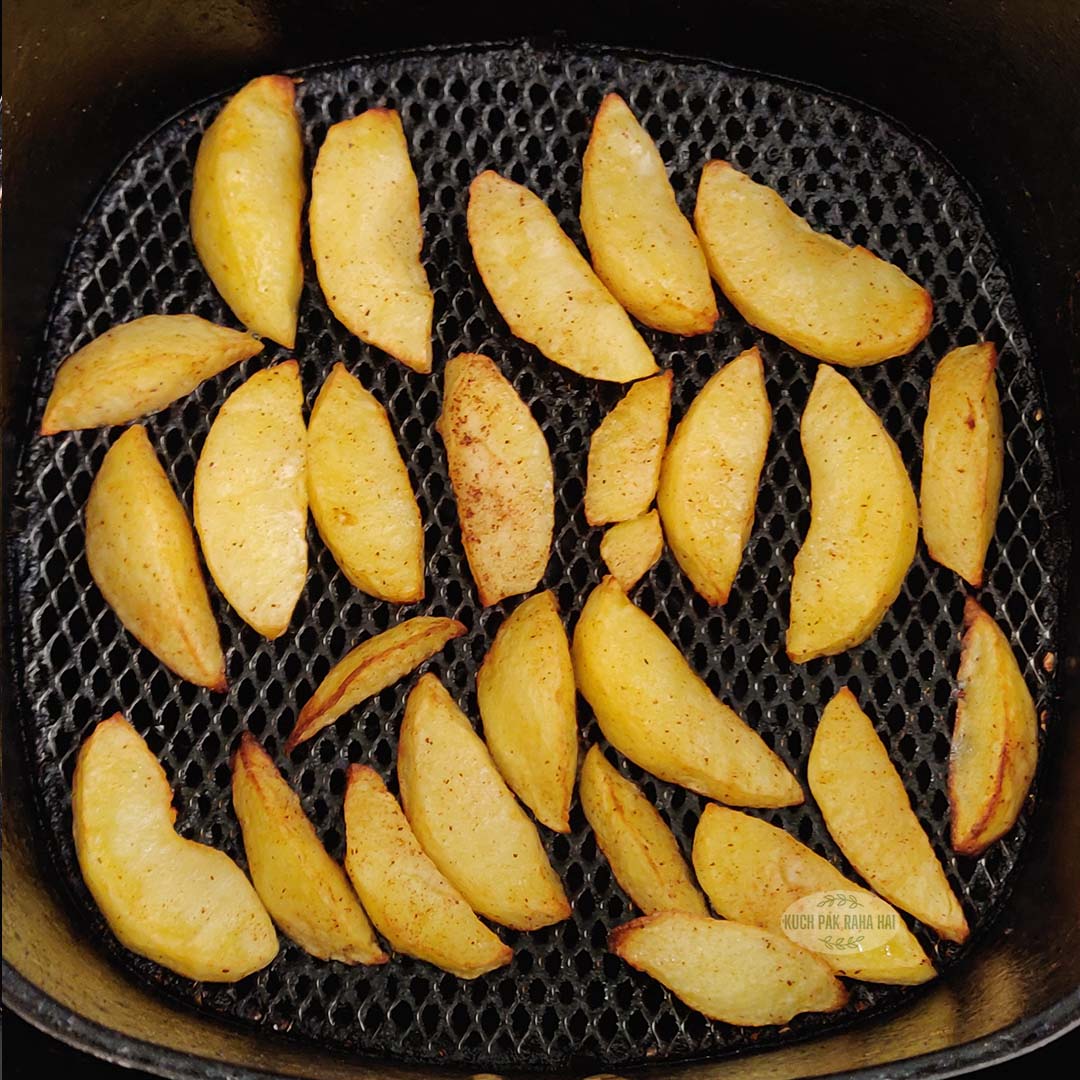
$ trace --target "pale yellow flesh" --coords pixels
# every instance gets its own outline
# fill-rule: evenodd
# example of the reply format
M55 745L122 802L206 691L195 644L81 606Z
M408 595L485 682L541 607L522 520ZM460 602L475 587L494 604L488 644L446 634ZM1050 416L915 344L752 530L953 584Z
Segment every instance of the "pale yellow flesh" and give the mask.
M692 1008L711 1018L733 1024L755 1026L784 1023L803 1012L831 1012L847 1003L847 992L822 960L783 937L751 926L680 912L668 911L640 918L613 931L609 940L611 950L632 966L651 975Z
M225 106L203 136L195 165L190 214L192 234L198 255L218 291L240 321L252 332L293 348L303 275L300 249L302 208L306 193L301 129L294 105L295 89L292 80L284 76L265 76L248 83Z
M821 717L809 756L808 780L829 831L853 867L874 891L952 941L963 942L969 934L965 916L926 834L912 808L903 783L871 721L860 708L853 694L845 688L828 703Z
M591 707L607 740L626 757L660 778L732 805L775 807L801 803L804 797L798 782L775 753L731 709L716 698L661 629L626 597L615 578L609 577L594 589L584 606L573 637L572 655L578 688Z
M658 561L663 551L663 536L657 511L653 510L639 518L615 524L608 529L601 540L600 553L605 565L625 592L629 592L637 583Z
M433 294L420 258L423 240L418 188L399 114L393 109L377 108L329 127L313 171L309 223L312 251L321 288L333 313L353 333L421 373L431 372Z
M924 448L920 497L923 534L930 556L978 588L982 583L986 553L996 525L1003 474L1004 444L1002 416L995 376L997 361L995 346L987 343L955 349L940 361L931 380L928 411L923 433Z
M469 239L475 263L493 301L512 333L537 347L549 359L586 377L624 383L653 374L658 369L651 352L622 307L599 279L545 204L531 191L488 170L475 178L470 187L467 217Z
M710 332L719 315L707 264L692 227L677 206L674 191L657 147L619 94L607 94L596 116L583 163L580 218L595 271L617 300L640 321L658 330L688 336Z
M465 625L455 620L442 617L419 616L407 620L362 642L333 666L301 711L296 724L285 745L285 753L313 736L351 709L399 680L438 652L451 640L466 633Z
M851 247L825 234L815 232L805 220L791 211L779 194L720 160L707 163L700 179L694 222L713 277L740 314L752 324L808 355L843 366L862 366L909 353L929 332L934 307L928 293L899 269L860 246Z
M404 461L383 405L339 362L324 382L310 415L307 436L307 488L311 511L320 534L351 584L376 598L398 603L419 601L424 595L424 543L422 519Z
M949 764L949 783L952 846L960 853L976 856L1011 830L1021 810L1035 772L1038 750L1038 723L1034 703L1006 635L973 598L968 598L965 605L965 632L958 675L960 689Z
M631 899L646 915L668 910L681 911L704 916L708 913L704 900L674 836L658 812L634 783L620 774L606 759L599 747L594 745L585 756L579 787L582 808L618 883Z
M482 605L489 606L509 596L530 592L539 582L548 564L554 526L553 472L548 445L531 412L490 358L476 354L461 354L448 362L445 372L443 407L436 427L444 443L461 526L462 542Z
M846 378L825 365L820 366L801 421L801 441L811 478L811 521L808 534L794 562L787 654L795 663L838 653L867 640L898 595L915 554L918 529L918 511L912 486L899 451L876 415Z
M636 383L605 417L590 439L585 498L586 519L591 526L628 520L646 514L656 494L669 425L672 377L671 372L665 372L652 378Z
M92 579L124 627L168 668L190 682L218 690L225 690L224 655L200 565L190 522L159 461L143 427L136 425L126 430L108 451L90 490L86 508L86 556Z
M783 933L782 919L791 904L814 893L843 891L872 896L839 873L830 863L783 830L746 814L710 803L702 815L694 837L693 863L698 879L715 911L724 918L753 925L777 934ZM899 931L891 940L869 951L849 954L821 953L821 957L837 974L869 981L901 985L918 985L935 977L936 971L919 943L898 917Z
M345 867L376 928L395 950L420 959L465 979L472 979L509 963L514 953L479 920L456 888L447 880L421 848L396 800L387 790L381 778L371 768L353 764L349 769L344 808L346 835Z
M241 827L247 863L255 888L274 922L286 935L307 952L323 960L336 960L352 964L382 964L388 959L375 938L374 931L341 866L328 855L295 794L267 754L247 732L232 760L232 803Z
M752 529L760 478L772 426L772 411L766 390L763 367L757 347L745 351L711 377L694 400L677 427L665 454L656 499L668 545L697 592L711 605L720 605L727 601Z
M440 682L431 674L422 676L409 696L399 738L397 766L399 787L406 816L425 852L475 911L500 924L519 930L534 930L570 917L570 908L561 884L550 864L536 828L511 794L484 744Z
M164 771L141 737L119 713L99 723L80 750L73 781L72 808L75 846L83 878L116 937L127 948L189 979L232 983L268 965L279 949L272 922L255 890L238 866L225 853L178 836L173 826L172 792Z
M194 390L203 381L262 350L262 344L249 335L188 315L148 315L114 327L68 357L58 370L41 424L41 435L122 424L160 410Z
M484 735L490 754L507 784L543 825L559 832L569 832L569 812L576 772L578 753L575 682L567 637L554 595L547 590L522 602L501 625L477 675L477 694Z
M306 435L302 413L303 396L296 361L289 361L256 373L230 395L217 414L204 443L194 475L194 517L206 563L221 592L243 620L268 639L280 636L287 628L307 577L307 526Z

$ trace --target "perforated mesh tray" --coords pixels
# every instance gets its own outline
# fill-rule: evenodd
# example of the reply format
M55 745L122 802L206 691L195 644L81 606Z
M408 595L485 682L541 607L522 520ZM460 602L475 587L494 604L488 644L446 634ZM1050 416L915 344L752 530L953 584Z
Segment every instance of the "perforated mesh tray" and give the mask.
M709 1022L604 950L608 930L636 913L612 878L575 802L570 837L543 834L574 905L572 920L532 934L501 932L516 950L512 965L469 984L405 957L375 969L315 961L286 940L271 967L233 986L195 985L125 951L113 939L80 879L70 835L70 785L77 749L96 721L121 708L159 754L175 788L179 831L244 858L230 803L228 757L245 728L277 754L299 709L332 664L361 639L417 612L456 616L470 631L427 664L475 719L475 672L511 602L482 611L467 572L441 443L434 434L444 359L465 349L490 353L534 411L551 447L556 475L556 536L544 585L555 590L570 624L602 570L599 529L588 529L581 506L588 436L623 391L568 374L510 335L473 269L465 230L466 185L481 168L493 167L537 191L576 241L580 163L592 117L605 91L620 90L661 147L683 209L690 213L700 169L710 157L724 157L773 186L817 227L880 252L926 284L936 300L934 330L912 356L847 374L882 417L917 481L929 375L947 348L985 338L998 344L1006 442L1004 493L982 601L1012 637L1044 721L1053 712L1047 659L1056 635L1061 562L1053 531L1059 497L1044 429L1040 380L996 251L969 191L938 156L877 112L818 90L706 63L606 51L522 47L428 51L370 58L305 72L298 94L310 165L329 124L382 103L400 109L422 191L426 266L436 294L436 373L419 376L353 338L329 315L308 262L297 349L308 405L334 362L341 358L386 405L401 440L426 524L428 599L397 610L351 589L312 527L310 579L287 634L269 643L244 626L210 585L227 652L228 694L215 695L174 678L120 627L89 579L81 509L115 429L29 440L14 495L25 736L55 871L84 922L134 976L201 1010L346 1050L482 1069L607 1067L718 1054L800 1038L894 1006L911 991L855 983L847 1010L758 1031ZM999 905L1027 836L1027 811L1009 837L978 859L955 858L948 845L945 783L964 589L921 550L897 601L867 644L833 659L792 666L783 651L792 560L808 525L808 483L797 427L817 365L747 326L725 303L715 332L689 342L644 330L660 364L675 371L674 416L678 420L708 376L745 346L761 345L775 418L753 533L729 604L712 611L696 596L668 553L636 590L635 599L679 644L698 673L762 735L804 782L807 753L820 709L841 685L852 685L885 740L975 930L971 948ZM187 224L192 169L201 133L221 104L215 99L171 120L140 145L111 178L78 232L54 302L34 400L38 419L56 367L68 353L122 320L152 312L185 312L236 325L194 255ZM369 760L393 783L396 736L410 679L347 715L281 763L332 854L342 856L342 796L348 763ZM189 508L195 460L218 406L251 372L286 356L272 346L146 422L160 457ZM655 801L687 851L704 799L653 779L608 751ZM850 873L812 802L764 814ZM914 930L944 970L962 953L917 925ZM580 725L585 744L602 739L583 702Z

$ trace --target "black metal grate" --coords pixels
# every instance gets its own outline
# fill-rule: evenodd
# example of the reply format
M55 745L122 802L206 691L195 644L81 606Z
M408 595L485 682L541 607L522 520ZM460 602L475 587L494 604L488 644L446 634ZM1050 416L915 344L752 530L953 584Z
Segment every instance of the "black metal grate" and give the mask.
M309 405L332 364L342 357L387 406L405 449L426 524L429 597L398 611L352 590L311 528L311 576L288 633L269 643L241 623L210 584L226 647L230 691L218 696L176 680L120 628L87 575L81 510L115 429L31 440L24 452L16 498L24 524L14 541L21 621L26 738L56 869L85 922L135 976L207 1011L343 1049L482 1069L603 1067L721 1053L795 1039L897 1004L907 991L857 984L846 1012L759 1031L708 1022L604 950L608 929L633 915L575 805L571 837L543 836L575 907L571 921L533 934L504 933L516 950L512 966L469 984L405 957L377 970L316 961L286 941L271 967L231 988L192 984L125 952L113 941L79 877L70 835L70 783L77 749L97 719L122 708L160 756L176 790L180 831L244 858L230 803L228 757L245 728L276 753L314 686L347 648L398 619L419 612L458 616L471 631L429 663L472 717L477 717L474 674L509 604L481 611L465 566L441 443L434 434L444 359L464 349L490 353L534 410L553 451L558 500L553 557L546 578L571 623L600 571L599 530L586 527L581 503L588 435L623 391L572 376L509 335L473 269L465 231L466 185L484 167L493 167L539 192L576 240L580 164L593 112L608 89L620 90L657 140L688 213L703 162L723 156L776 187L817 226L883 253L927 285L936 300L935 329L913 356L847 374L881 414L917 478L928 381L935 361L951 346L987 337L998 344L1007 447L1004 495L982 600L1016 641L1040 709L1051 709L1051 680L1042 666L1057 629L1056 585L1064 571L1054 533L1058 492L1048 452L1039 378L998 256L969 191L940 158L879 114L817 90L709 64L606 51L496 47L379 57L308 71L298 92L310 163L328 125L375 104L399 107L421 184L428 272L436 291L436 374L420 377L351 337L327 312L309 262L297 350ZM878 724L977 932L995 911L1026 836L1028 820L980 859L957 859L948 848L945 775L964 591L955 577L920 553L898 600L868 643L840 657L794 667L783 653L791 561L808 524L808 485L797 425L817 365L750 328L722 305L723 318L710 336L687 341L644 331L661 364L675 371L674 416L679 418L709 374L744 347L761 343L775 419L752 538L729 605L710 611L666 555L636 591L636 601L677 640L693 664L805 781L806 755L820 709L841 684L850 684ZM36 419L61 358L116 323L143 313L190 311L235 326L194 255L186 223L192 168L201 132L220 104L214 100L169 122L138 147L108 183L77 236L57 294L37 384ZM408 679L345 717L281 763L333 855L343 854L341 803L347 764L370 760L390 781ZM160 456L189 507L195 461L218 405L253 371L285 355L271 347L147 421ZM646 776L645 785L687 849L704 800ZM847 870L815 806L765 814ZM945 967L961 952L917 928L921 940ZM584 742L600 736L582 703Z

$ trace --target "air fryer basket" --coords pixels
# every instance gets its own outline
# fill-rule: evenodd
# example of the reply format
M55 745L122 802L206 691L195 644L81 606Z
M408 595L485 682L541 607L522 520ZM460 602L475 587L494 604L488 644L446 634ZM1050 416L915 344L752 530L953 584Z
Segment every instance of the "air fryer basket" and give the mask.
M585 439L617 393L584 385L511 340L471 270L461 217L464 185L488 163L524 180L552 202L575 235L577 167L591 115L604 88L620 88L644 116L674 166L686 207L702 160L723 155L781 185L819 223L894 254L935 291L939 330L912 358L854 375L912 461L916 456L927 374L946 347L984 335L1003 345L1002 382L1010 461L988 601L1017 637L1031 682L1049 716L1050 770L1061 760L1050 674L1074 640L1056 633L1065 525L1050 468L1047 415L1067 437L1071 418L1042 403L1039 371L978 208L939 158L861 107L774 80L656 58L642 60L564 45L508 50L457 50L312 72L299 91L312 151L328 123L384 100L401 107L427 203L427 253L437 293L437 355L477 348L494 354L544 421L562 494L550 584L571 613L596 575L598 534L585 529L579 509ZM115 632L85 573L78 510L111 433L89 433L59 441L35 441L13 504L15 577L23 582L20 643L30 662L17 675L37 802L19 801L43 826L36 840L60 871L65 917L91 938L104 937L72 864L65 803L74 751L93 719L123 705L164 756L178 790L183 830L240 853L222 766L238 732L249 726L273 749L313 682L358 636L384 625L389 612L349 590L316 540L309 588L281 650L260 642L222 606L235 692L223 703L130 662L130 642ZM322 1044L411 1060L495 1069L612 1067L804 1037L834 1022L805 1017L779 1036L710 1025L603 952L604 929L626 917L624 903L577 812L572 840L548 845L579 909L571 924L516 939L515 966L470 988L407 960L376 973L318 964L290 946L268 971L233 990L195 988L121 954L138 976L210 1011L311 1037ZM710 680L798 767L832 687L854 677L888 738L978 924L993 916L1028 830L1036 835L1021 865L1021 886L1060 823L1044 809L983 860L954 863L944 843L943 763L961 591L922 556L879 636L852 656L799 670L776 655L777 614L786 611L786 575L805 522L806 481L795 429L814 366L769 340L765 348L776 423L755 535L739 582L743 597L716 618L694 599L669 560L658 567L637 597L710 673ZM91 211L61 283L46 346L45 373L70 349L121 318L151 310L189 310L229 320L181 236L190 163L210 106L186 112L141 147ZM474 608L432 422L438 401L431 381L403 373L351 339L325 314L310 269L300 344L308 401L339 354L382 396L410 451L428 526L429 598L422 609L461 616L473 632L433 666L474 716L471 676L499 617ZM340 847L340 781L346 762L369 757L388 774L401 702L396 692L295 753L289 768L330 845ZM189 495L194 456L220 400L245 374L238 370L150 422L180 489ZM703 344L650 338L677 377L676 416L711 370L758 336L734 316ZM987 935L976 933L971 957L885 1029L940 1006L1016 918L1015 901ZM703 801L657 784L659 802L685 841ZM835 854L813 808L774 815L821 850ZM1044 893L1043 932L1066 946L1077 916ZM853 1012L873 1012L897 1002L896 990L860 988ZM270 1060L311 1062L315 1049L275 1042ZM1043 769L1039 802L1054 799L1060 779ZM859 1062L821 1054L814 1072ZM5 785L10 779L11 724L5 721ZM6 790L5 845L11 855L11 797ZM208 1021L186 1014L187 1038ZM1059 985L1075 992L1077 978L1066 970Z

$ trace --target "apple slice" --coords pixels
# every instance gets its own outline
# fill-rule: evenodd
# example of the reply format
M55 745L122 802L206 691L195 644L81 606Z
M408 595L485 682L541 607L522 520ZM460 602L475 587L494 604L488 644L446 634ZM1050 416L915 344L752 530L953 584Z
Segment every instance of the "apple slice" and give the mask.
M1034 776L1038 752L1038 722L1033 701L1006 635L972 597L966 598L964 614L965 627L958 678L960 690L949 762L949 792L953 849L968 855L977 855L1011 830L1020 812Z
M278 939L265 908L245 875L226 854L176 834L170 786L162 767L135 729L119 713L99 723L79 751L73 782L72 803L74 842L83 878L116 937L127 948L189 979L233 983L268 965L278 952Z
M343 869L326 852L294 791L279 773L273 760L247 731L231 761L233 805L242 830L247 862L255 888L277 926L303 949L317 958L353 964L381 964L387 960Z
M400 792L405 813L424 851L476 912L512 929L533 930L566 919L572 913L561 884L550 864L536 828L510 793L484 744L440 682L432 674L422 676L409 696L399 738L397 766Z
M512 333L537 347L549 359L586 377L628 383L658 370L652 353L617 300L611 295L543 202L527 188L487 170L475 178L470 187L467 217L469 239L476 265L494 303Z
M658 561L663 551L663 536L657 511L653 510L641 517L616 524L610 527L601 539L600 548L601 558L624 592L629 592L637 583Z
M311 245L320 284L332 312L353 333L421 373L431 372L433 294L420 258L423 240L418 187L398 111L377 107L329 128L314 167L309 218Z
M190 211L192 237L199 257L216 288L238 319L254 333L270 338L290 349L294 347L299 300L303 284L301 253L301 215L306 192L303 139L295 107L295 88L292 78L276 75L253 79L227 103L202 137L195 166Z
M609 93L600 105L583 161L580 218L596 273L620 303L641 322L656 329L684 336L710 332L719 316L706 261L691 225L680 211L660 153L623 99L617 93Z
M801 421L801 441L811 478L811 522L805 541L794 561L787 652L791 660L800 664L816 657L840 653L868 639L898 595L915 555L918 527L918 510L911 482L898 449L877 416L846 378L827 366L820 366Z
M245 622L265 637L276 638L285 632L305 583L307 571L307 536L306 435L302 413L303 395L295 359L256 373L230 395L219 411L206 438L196 468L194 484L194 517L207 565L221 592Z
M425 961L464 979L475 978L511 962L513 951L478 919L464 899L423 851L398 804L374 769L355 764L349 767L344 806L347 848L345 866L375 925L395 950Z
M86 555L91 577L124 627L168 668L191 683L224 691L226 682L220 636L204 582L190 522L154 452L144 427L132 426L110 448L93 483L86 505Z
M752 528L760 478L772 426L772 412L766 389L760 351L755 347L745 351L713 375L701 389L679 424L665 454L656 498L666 537L677 561L697 591L709 604L726 604Z

